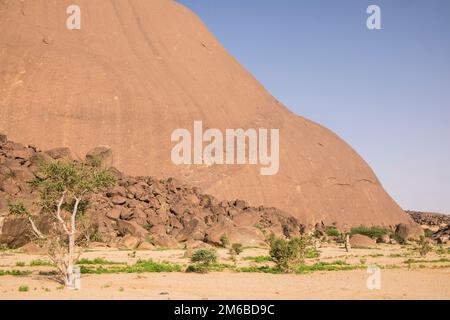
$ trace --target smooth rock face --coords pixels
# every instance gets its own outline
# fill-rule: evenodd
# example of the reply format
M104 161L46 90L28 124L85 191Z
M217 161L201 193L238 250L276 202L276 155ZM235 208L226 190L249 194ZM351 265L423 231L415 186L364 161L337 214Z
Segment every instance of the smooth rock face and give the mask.
M113 166L132 175L172 176L197 186L221 199L245 199L252 206L264 205L277 207L292 214L303 222L311 225L323 221L327 224L338 222L344 225L394 225L402 222L409 223L410 219L383 189L374 173L353 149L326 128L292 113L275 99L235 60L222 47L195 15L177 2L167 0L77 1L82 13L81 30L67 30L66 25L68 1L0 1L0 130L13 140L39 145L45 150L67 145L80 159L95 145L109 145L114 151ZM205 128L218 128L223 132L228 128L280 128L280 169L276 176L260 176L260 166L175 166L170 159L172 144L170 139L173 129L184 128L192 130L194 120L202 120Z

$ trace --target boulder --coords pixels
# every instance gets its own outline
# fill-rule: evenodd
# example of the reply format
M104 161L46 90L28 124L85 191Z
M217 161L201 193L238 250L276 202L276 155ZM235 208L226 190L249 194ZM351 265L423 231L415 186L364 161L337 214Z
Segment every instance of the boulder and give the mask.
M181 242L189 240L203 240L205 237L205 232L207 227L205 223L201 219L194 217L188 222L186 224L183 229L182 228L176 237L176 240Z
M236 208L240 209L244 209L248 207L248 205L246 201L237 199L234 204Z
M134 211L130 210L123 209L120 214L120 219L125 220L130 220L134 215Z
M66 147L62 147L60 148L56 148L45 151L45 153L55 160L71 160L73 159L72 156L70 149Z
M129 234L126 234L119 242L119 244L118 244L120 248L130 249L132 250L137 248L141 242L138 238Z
M116 208L113 208L109 211L106 214L107 217L112 220L118 220L121 216L122 209L120 208L114 207Z
M39 166L43 163L46 162L50 162L54 160L50 155L44 152L37 152L32 155L30 159L32 165Z
M423 230L419 225L415 224L412 223L408 224L401 223L396 226L395 234L396 238L403 242L410 240L416 240L420 239L420 237L424 235L424 231Z
M0 133L0 144L3 144L7 142L8 141L7 139L7 135L3 134Z
M10 248L17 248L22 246L30 242L31 236L31 232L28 219L22 218L10 217L3 220L2 226L2 230L0 230L0 244L6 245Z
M29 242L20 248L20 251L26 254L28 254L33 255L33 254L37 255L41 255L46 254L46 251L33 242Z
M112 149L108 146L99 146L89 151L86 155L86 162L90 164L95 166L99 166L103 168L108 168L112 167L113 163L113 156Z
M138 249L141 250L151 250L155 249L155 246L152 244L148 242L144 241L142 242L138 245Z
M6 180L7 181L0 182L0 191L2 191L6 193L11 196L17 195L21 190L19 186L18 186L13 182Z
M238 226L243 227L253 227L258 224L259 220L260 221L261 217L259 212L255 212L249 211L247 212L243 212L238 214L234 214L232 219L234 223Z
M350 237L350 244L352 248L369 248L376 247L376 241L371 238L367 236L358 234L355 234Z
M221 236L226 235L231 243L241 243L246 245L265 246L265 237L261 230L257 228L253 227L238 227L233 225L231 221L223 221L216 224L210 228L206 230L205 240L209 243L215 245L221 245Z
M172 237L164 234L162 235L154 235L153 238L153 243L158 246L168 248L175 248L179 246L179 243Z
M117 223L118 230L120 234L120 235L124 236L127 235L131 235L141 239L143 239L148 235L148 231L134 221L130 221L118 220Z
M33 154L31 150L26 148L22 148L20 149L16 149L11 152L11 154L12 158L22 160L29 160Z
M116 196L113 196L111 200L114 205L123 205L127 202L127 198L124 197L119 195L114 195Z
M170 208L170 212L178 216L184 215L183 214L185 210L185 206L184 206L181 204L176 204Z

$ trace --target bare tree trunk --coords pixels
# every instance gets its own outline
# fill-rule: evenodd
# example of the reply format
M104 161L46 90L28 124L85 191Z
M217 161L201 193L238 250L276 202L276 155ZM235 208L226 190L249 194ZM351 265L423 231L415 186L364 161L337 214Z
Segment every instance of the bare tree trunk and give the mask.
M66 285L73 288L75 285L74 272L75 248L76 226L76 216L80 200L79 198L76 198L76 200L71 217L70 223L69 244L68 264L67 269L67 281Z
M349 234L346 234L345 242L345 246L346 252L351 252L351 247Z

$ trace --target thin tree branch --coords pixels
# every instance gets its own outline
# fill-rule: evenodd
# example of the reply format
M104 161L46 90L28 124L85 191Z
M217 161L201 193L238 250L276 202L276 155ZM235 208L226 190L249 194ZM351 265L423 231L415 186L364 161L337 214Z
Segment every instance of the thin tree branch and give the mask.
M65 199L66 191L64 191L60 200L57 206L57 212L56 216L58 220L62 225L65 232L66 232L69 236L70 232L67 227L65 221L62 219L61 214L61 208L63 204Z
M28 219L34 232L38 238L43 239L47 238L43 235L43 234L36 226L32 218L30 217L32 216L28 216Z

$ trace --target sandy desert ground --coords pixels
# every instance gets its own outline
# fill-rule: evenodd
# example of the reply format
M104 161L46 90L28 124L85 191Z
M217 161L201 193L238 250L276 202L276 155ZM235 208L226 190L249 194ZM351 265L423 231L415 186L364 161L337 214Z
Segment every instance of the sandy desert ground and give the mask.
M429 253L426 258L421 258L407 247L385 245L375 249L354 249L349 253L338 247L321 248L321 257L307 260L308 265L320 262L344 261L346 265L356 267L352 270L340 271L315 271L304 274L275 274L240 272L227 270L205 274L197 274L180 272L142 273L83 274L81 290L69 290L64 288L44 273L53 267L45 266L30 266L31 261L44 260L45 256L31 255L10 251L0 252L0 270L29 270L34 272L30 275L22 276L0 275L0 299L194 299L334 299L450 299L450 268L448 250L443 254ZM84 253L82 257L88 259L101 258L130 265L139 260L165 261L185 265L189 263L184 250L167 250L129 251L97 248ZM240 256L237 263L238 267L266 265L271 262L256 262L249 257L267 256L267 250L260 248L248 248ZM375 264L381 266L381 289L369 290L366 284L368 276L366 268L355 266ZM219 249L218 254L222 263L230 263L226 249Z

